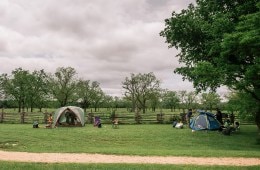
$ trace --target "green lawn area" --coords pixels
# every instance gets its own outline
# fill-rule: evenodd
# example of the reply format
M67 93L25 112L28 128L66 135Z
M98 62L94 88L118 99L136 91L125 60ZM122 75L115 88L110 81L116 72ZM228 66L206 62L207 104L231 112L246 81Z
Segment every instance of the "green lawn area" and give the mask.
M169 165L147 164L64 164L56 163L52 164L40 163L22 163L6 162L2 162L0 161L1 166L0 170L11 170L9 169L16 170L47 170L45 169L52 170L80 170L84 169L91 170L140 170L259 170L259 166L238 167L226 166L205 166L183 165Z
M84 127L76 127L72 128L66 127L62 127L50 129L45 129L44 125L40 125L40 128L36 129L29 124L0 124L0 132L1 136L0 141L0 149L10 151L43 152L85 153L119 154L126 155L134 155L183 156L198 156L237 157L241 156L246 157L260 157L260 147L256 143L257 130L255 125L245 125L241 127L241 131L230 136L225 136L215 131L201 131L193 133L188 128L180 129L172 128L172 126L163 124L164 125L120 125L119 129L114 129L109 125L105 125L101 128L96 128L89 124Z
M225 136L215 131L203 131L192 133L189 128L180 129L172 128L171 124L124 125L120 125L118 129L113 129L111 125L104 125L100 129L88 124L84 127L62 127L50 129L45 129L43 124L36 130L29 124L0 124L0 150L11 151L34 152L87 153L113 154L124 155L140 155L144 156L148 155L167 156L189 156L212 157L260 157L260 146L256 144L257 130L255 125L242 125L240 132L234 133L230 136ZM19 163L0 161L1 165L3 169L163 169L179 169L258 169L260 166L244 167L207 166L157 165L131 164L66 164L47 164L25 163Z

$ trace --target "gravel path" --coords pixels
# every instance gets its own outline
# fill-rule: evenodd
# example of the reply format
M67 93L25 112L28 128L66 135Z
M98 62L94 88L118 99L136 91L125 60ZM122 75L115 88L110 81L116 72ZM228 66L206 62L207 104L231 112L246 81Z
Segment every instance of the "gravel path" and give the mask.
M152 164L173 164L208 165L220 165L241 166L245 166L260 165L260 158L235 158L227 157L221 158L211 157L206 158L198 157L200 158L192 157L183 157L169 156L165 157L159 156L136 156L114 155L90 154L82 154L60 153L39 153L17 152L12 152L0 151L0 160L5 161L28 162L56 163L129 163Z

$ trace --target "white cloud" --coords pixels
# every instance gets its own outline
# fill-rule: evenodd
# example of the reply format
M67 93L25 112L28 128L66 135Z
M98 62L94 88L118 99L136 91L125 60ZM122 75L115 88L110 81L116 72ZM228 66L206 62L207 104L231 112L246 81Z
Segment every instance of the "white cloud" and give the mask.
M1 61L0 73L9 73L16 68L20 67L30 70L35 70L43 69L47 72L53 72L59 67L65 67L70 66L76 69L79 77L100 82L103 89L106 93L113 95L121 95L122 91L122 81L132 73L144 73L153 72L162 82L162 86L171 90L193 90L191 83L182 81L181 77L173 74L173 69L179 66L178 60L175 56L178 52L174 49L169 49L163 38L159 36L159 32L164 28L164 19L170 17L173 10L178 11L187 7L188 4L195 0L181 0L177 1L167 0L97 0L93 1L79 0L61 0L57 1L49 0L39 0L35 1L21 0L0 0L0 63Z

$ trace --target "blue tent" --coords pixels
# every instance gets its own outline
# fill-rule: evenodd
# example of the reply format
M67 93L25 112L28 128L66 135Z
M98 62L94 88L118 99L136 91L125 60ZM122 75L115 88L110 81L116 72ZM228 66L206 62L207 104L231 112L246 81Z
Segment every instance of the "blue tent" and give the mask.
M218 130L221 126L221 124L219 122L212 113L206 112L202 112L202 111L198 114L200 115L195 116L192 120L190 124L190 127L194 130Z

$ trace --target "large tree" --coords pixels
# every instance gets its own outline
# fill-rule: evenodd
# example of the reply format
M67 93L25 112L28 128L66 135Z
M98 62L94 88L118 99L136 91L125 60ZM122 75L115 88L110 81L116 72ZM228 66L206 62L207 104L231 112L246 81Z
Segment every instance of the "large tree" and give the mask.
M152 72L151 73L143 74L140 73L136 75L132 73L130 78L126 77L124 82L122 83L125 90L125 96L132 101L132 110L135 110L136 108L144 110L143 111L144 114L147 106L147 102L152 96L160 91L160 82Z
M220 97L217 93L213 92L208 92L210 93L202 93L201 96L200 101L204 109L212 111L214 109L218 108L221 101Z
M27 92L28 96L27 99L27 103L28 107L30 107L32 113L34 107L36 107L40 109L40 112L43 107L46 107L47 103L46 101L49 99L49 89L47 85L47 79L48 77L44 70L36 71L35 69L28 77L29 82L28 83L28 88Z
M1 75L1 82L2 88L6 97L10 99L12 99L16 101L18 105L18 110L19 112L26 107L26 102L28 98L28 93L30 89L29 86L30 74L28 70L23 70L22 68L18 68L13 71L12 70L12 75L4 74Z
M208 89L215 90L222 85L225 85L232 89L249 94L256 104L255 122L260 130L260 56L259 58L260 48L260 5L259 1L255 0L197 0L195 5L190 4L188 8L178 13L173 12L171 17L165 20L166 28L159 34L165 38L170 47L175 47L180 50L179 56L179 62L184 63L180 68L175 69L175 72L182 75L184 79L193 80L194 87L199 91Z
M91 104L94 105L94 101L97 101L97 96L101 96L96 94L99 94L101 90L102 91L100 87L100 83L99 83L96 81L91 82L90 80L79 80L79 81L77 85L77 94L80 101L81 105L86 113L86 110Z
M174 111L175 111L176 108L180 101L180 99L176 91L173 91L165 90L162 100L162 101L165 106L170 108L172 113Z
M49 87L51 90L53 96L59 103L61 107L65 106L69 103L75 102L77 100L76 95L76 87L77 83L76 74L77 74L75 69L71 67L60 67L59 69L58 67L54 75L50 76Z
M45 101L48 93L48 88L46 84L46 73L42 70L31 73L27 70L25 70L21 68L18 68L13 71L11 75L3 74L0 76L0 80L1 84L2 94L8 99L14 100L18 105L19 112L23 109L24 111L24 108L30 108L32 112L34 107L37 107L41 109L44 105L44 99Z

